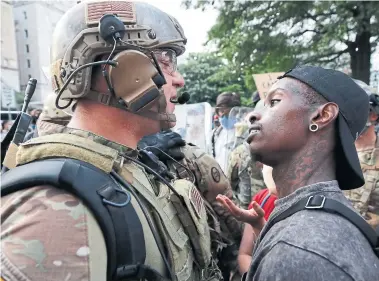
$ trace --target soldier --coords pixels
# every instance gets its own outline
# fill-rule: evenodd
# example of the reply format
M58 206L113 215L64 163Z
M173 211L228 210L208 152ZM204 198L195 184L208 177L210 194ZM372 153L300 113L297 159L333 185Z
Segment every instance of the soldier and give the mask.
M253 196L265 187L261 170L262 170L260 163L255 161L253 156L250 153L247 143L243 143L231 152L230 157L228 164L227 176L231 184L235 200L238 206L244 209L247 209L250 203ZM258 110L264 107L263 101L259 101L256 106L254 110ZM248 120L249 115L247 115Z
M172 17L147 3L120 1L85 1L68 10L58 23L54 32L52 48L52 75L54 91L57 95L56 105L60 109L70 106L76 100L73 116L66 128L59 129L59 133L37 137L21 145L17 153L17 167L2 175L2 242L2 277L5 281L20 280L219 280L217 267L211 258L210 231L207 223L206 206L192 182L182 179L170 182L162 176L167 174L160 162L148 153L141 154L161 172L156 172L137 160L137 143L142 137L175 126L174 104L178 88L184 85L183 79L176 70L176 57L184 53L186 41L181 25Z
M138 144L138 149L145 149L151 151L162 161L167 165L176 179L187 179L195 182L196 186L207 201L207 205L208 223L211 228L212 254L215 259L223 270L225 278L228 272L235 268L236 262L238 245L242 235L242 224L227 212L216 199L217 194L222 194L232 199L232 194L229 182L216 161L197 147L191 144L186 144L182 139L180 135L174 132L168 130L152 135L143 137ZM69 114L55 107L55 98L52 94L45 99L43 111L37 123L38 132L40 136L57 133L65 131L65 127L71 119L72 111Z
M236 93L229 92L225 92L220 94L217 98L216 105L216 113L219 117L220 122L220 126L213 130L212 135L212 147L213 155L217 161L220 165L224 172L226 172L227 166L227 160L229 156L229 152L233 149L228 142L228 140L234 139L235 130L234 125L238 122L234 118L229 118L229 114L232 108L236 106L241 106L241 101L240 96Z
M375 127L378 123L379 113L379 97L375 91L362 81L356 80L354 81L363 88L368 95L370 100L370 113L365 128L355 143L358 155L365 180L365 185L357 189L344 191L346 197L349 198L355 208L367 221L372 227L377 228L379 225L379 139L375 131Z

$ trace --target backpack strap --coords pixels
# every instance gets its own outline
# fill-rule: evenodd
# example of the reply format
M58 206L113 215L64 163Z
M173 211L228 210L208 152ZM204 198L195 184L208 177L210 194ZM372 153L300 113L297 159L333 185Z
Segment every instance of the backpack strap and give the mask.
M1 196L35 186L48 184L65 190L75 195L92 211L102 231L106 243L108 260L107 269L107 280L119 280L131 278L144 279L154 281L159 281L167 280L152 268L144 265L146 257L146 250L142 225L131 203L131 196L129 192L120 188L111 176L94 166L82 161L71 159L50 159L26 164L15 168L2 175Z
M263 230L260 236L260 240L262 240L272 226L280 221L285 219L291 216L297 212L304 210L319 210L339 215L343 217L349 221L358 228L361 232L366 238L372 247L376 255L379 257L379 233L374 230L362 217L352 210L343 204L333 199L327 198L322 195L313 195L315 196L310 196L301 200L277 216L273 218Z

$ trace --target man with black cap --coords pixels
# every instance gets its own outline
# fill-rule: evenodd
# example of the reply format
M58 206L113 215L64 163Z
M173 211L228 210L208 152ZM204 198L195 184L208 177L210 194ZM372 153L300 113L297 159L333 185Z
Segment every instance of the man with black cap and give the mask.
M264 101L266 108L262 111L255 111L250 118L250 134L247 140L251 150L262 163L273 167L273 178L277 186L278 198L274 210L267 222L262 218L263 212L255 201L251 211L239 209L229 200L220 195L219 200L238 218L254 226L259 235L253 253L253 259L245 280L303 280L309 281L356 280L379 281L379 261L373 249L377 244L375 233L356 212L341 190L357 189L365 183L354 142L365 127L369 110L368 96L351 78L339 71L310 66L302 66L286 72L271 88Z
M233 107L241 105L241 99L239 94L232 92L224 92L217 97L215 111L218 116L219 116L220 126L213 130L212 135L212 145L213 155L225 173L227 169L227 160L231 151L235 147L230 147L229 148L230 144L228 140L234 140L235 130L234 126L237 122L236 118L229 117L229 113Z

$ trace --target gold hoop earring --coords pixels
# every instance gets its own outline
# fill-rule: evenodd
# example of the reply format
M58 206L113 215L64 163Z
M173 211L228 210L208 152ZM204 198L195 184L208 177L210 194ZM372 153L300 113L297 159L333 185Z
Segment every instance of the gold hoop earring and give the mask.
M312 123L311 125L310 123L309 130L312 132L316 132L318 129L318 125L316 123Z

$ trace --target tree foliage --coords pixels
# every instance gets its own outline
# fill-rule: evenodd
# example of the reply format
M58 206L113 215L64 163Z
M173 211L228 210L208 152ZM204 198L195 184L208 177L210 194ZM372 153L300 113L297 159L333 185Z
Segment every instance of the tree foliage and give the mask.
M191 96L190 103L208 102L214 105L217 97L221 92L228 91L236 92L240 94L245 104L249 103L250 97L252 92L247 88L244 81L244 77L240 70L229 63L227 63L216 53L190 53L185 63L178 66L179 72L183 75L185 82L185 87L180 91L187 91Z
M350 66L353 77L369 83L370 73L370 58L379 40L379 2L373 1L256 1L238 0L234 1L186 0L182 2L188 7L192 6L205 9L210 8L215 8L219 10L219 15L216 23L209 32L209 40L216 43L221 53L230 61L237 65L243 63L244 73L248 79L246 84L252 83L250 74L274 71L284 71L298 64L307 63L322 65L335 68Z

